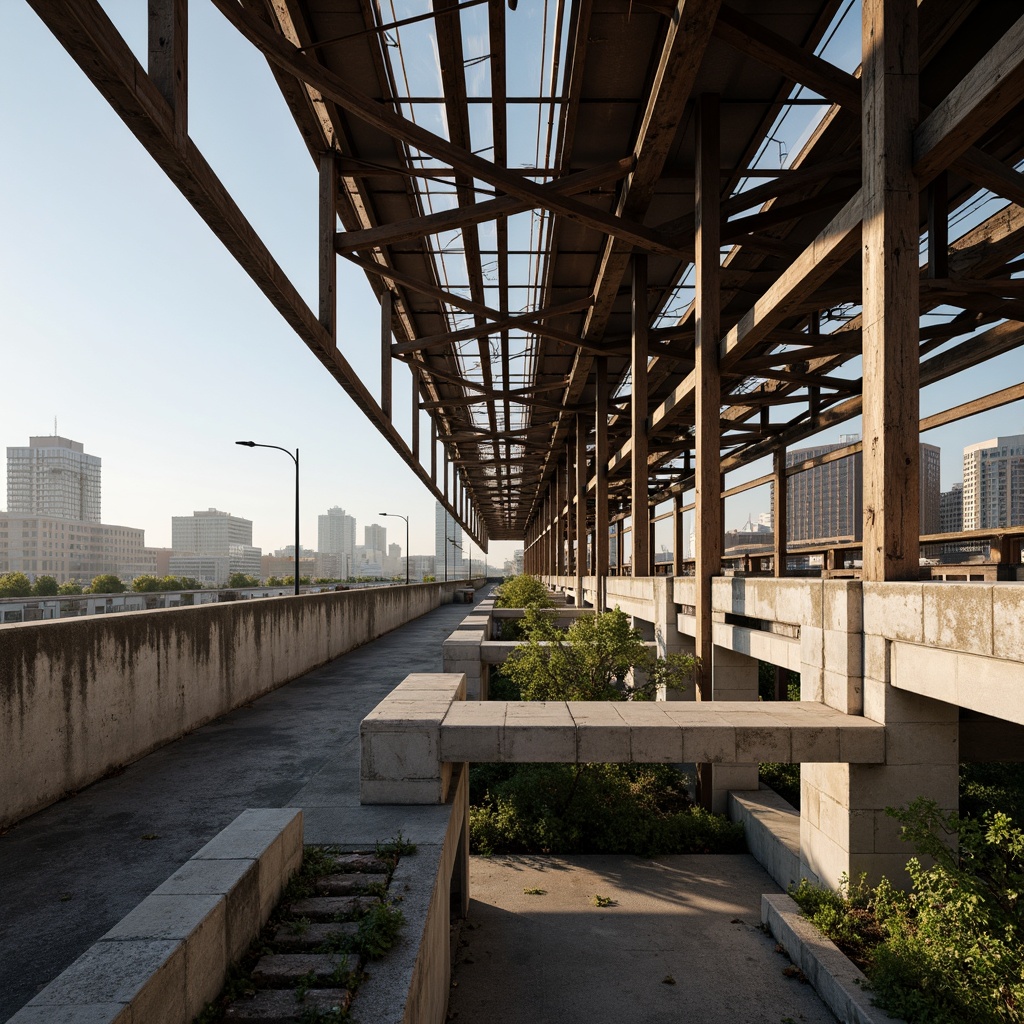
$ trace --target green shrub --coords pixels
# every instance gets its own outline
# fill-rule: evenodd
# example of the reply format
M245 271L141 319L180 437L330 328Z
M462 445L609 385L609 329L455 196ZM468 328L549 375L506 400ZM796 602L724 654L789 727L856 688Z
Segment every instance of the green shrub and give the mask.
M906 864L911 881L910 893L897 892L885 879L872 890L860 884L832 894L804 883L792 893L804 913L847 950L861 951L876 1000L885 1011L905 1018L911 1024L1002 1024L1024 1020L1024 833L1002 812L987 813L981 821L942 812L933 801L917 800L906 810L888 811L902 823L903 835L928 862L915 857Z
M577 618L566 632L558 629L550 618L534 607L528 607L523 622L525 640L505 661L501 671L519 690L524 700L561 700L580 701L636 699L653 699L659 686L682 690L691 687L695 658L677 653L660 659L649 649L639 631L630 626L629 619L620 609ZM642 682L637 679L627 693L624 679L631 669L638 669L645 676Z
M800 810L800 763L793 764L785 763L760 763L759 768L759 780L769 786L780 796L795 808Z
M689 805L685 778L672 766L629 764L529 764L475 766L471 771L470 833L472 850L479 853L628 853L644 856L677 853L744 852L743 827Z
M546 587L538 577L525 574L506 578L500 586L495 602L496 608L525 608L532 605L543 608L554 607L553 602Z

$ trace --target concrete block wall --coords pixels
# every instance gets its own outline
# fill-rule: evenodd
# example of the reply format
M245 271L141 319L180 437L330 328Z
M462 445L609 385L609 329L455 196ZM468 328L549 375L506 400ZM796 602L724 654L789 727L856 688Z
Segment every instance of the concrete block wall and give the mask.
M243 954L270 916L286 883L302 863L303 833L301 809L246 810L11 1018L8 1024L53 1024L56 1020L98 1024L189 1024L221 990L230 965Z
M0 629L0 823L2 828L150 751L352 649L447 602L462 582L359 590L5 626Z

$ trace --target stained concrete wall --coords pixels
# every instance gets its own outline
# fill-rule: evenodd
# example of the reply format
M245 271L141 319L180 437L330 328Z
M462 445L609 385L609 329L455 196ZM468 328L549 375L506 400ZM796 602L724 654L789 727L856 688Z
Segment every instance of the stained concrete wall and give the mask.
M342 654L448 602L466 581L381 588L6 626L0 629L0 828L7 825L92 782L109 772Z

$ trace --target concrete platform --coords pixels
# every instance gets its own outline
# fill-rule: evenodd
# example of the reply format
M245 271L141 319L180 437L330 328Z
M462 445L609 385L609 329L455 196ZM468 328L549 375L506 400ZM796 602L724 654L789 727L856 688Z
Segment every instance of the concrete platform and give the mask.
M787 1020L804 1024L832 1024L836 1020L811 987L781 973L790 961L774 952L774 941L760 929L760 894L780 890L750 856L667 856L653 861L617 856L471 858L471 907L456 959L449 1009L453 1024L499 1021L503 1024L681 1024L763 1024ZM595 907L595 894L614 900L614 906ZM544 895L526 895L526 888L544 890Z
M201 728L0 834L0 1021L11 1016L247 807L305 807L305 839L309 843L343 841L366 848L399 832L424 847L441 845L449 822L445 807L359 807L359 721L410 673L441 671L441 645L467 613L466 604L446 605Z
M765 762L883 763L885 756L885 728L860 716L847 715L816 702L500 702L470 703L456 701L449 706L440 724L441 761L449 762L604 762L671 763L702 762L734 764ZM394 705L397 714L407 707L396 696Z

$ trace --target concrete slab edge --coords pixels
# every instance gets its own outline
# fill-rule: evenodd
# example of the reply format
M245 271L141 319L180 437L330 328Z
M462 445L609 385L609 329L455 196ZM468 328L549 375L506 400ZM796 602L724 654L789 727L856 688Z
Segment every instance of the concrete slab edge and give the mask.
M748 850L784 891L808 874L801 872L800 845L800 813L771 788L762 785L758 790L730 792L728 810L730 820L743 824Z
M245 810L9 1020L7 1024L34 1024L44 1020L74 1024L189 1024L220 991L230 966L247 948L265 924L289 878L301 866L303 846L302 810L293 808Z
M796 966L801 970L820 997L843 1024L907 1024L901 1019L894 1018L872 1004L867 978L831 941L824 937L812 923L803 917L795 901L786 894L763 894L761 908L762 921Z

